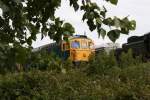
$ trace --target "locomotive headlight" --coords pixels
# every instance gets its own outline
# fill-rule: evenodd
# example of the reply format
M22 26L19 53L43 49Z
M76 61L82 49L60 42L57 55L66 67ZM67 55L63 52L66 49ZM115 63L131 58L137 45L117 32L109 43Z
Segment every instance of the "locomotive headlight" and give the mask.
M83 57L86 57L86 55L87 54L83 53Z

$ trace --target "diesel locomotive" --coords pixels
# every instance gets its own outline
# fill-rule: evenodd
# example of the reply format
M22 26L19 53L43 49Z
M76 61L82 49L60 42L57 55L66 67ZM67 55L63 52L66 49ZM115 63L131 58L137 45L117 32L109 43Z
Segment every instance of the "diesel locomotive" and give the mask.
M95 49L94 48L94 43L91 39L86 36L82 35L74 35L76 36L69 37L67 41L62 40L60 43L53 43L43 46L34 49L33 52L42 51L40 50L45 50L49 53L53 52L54 53L63 60L65 60L69 59L74 63L84 62L88 62L90 55L94 54Z

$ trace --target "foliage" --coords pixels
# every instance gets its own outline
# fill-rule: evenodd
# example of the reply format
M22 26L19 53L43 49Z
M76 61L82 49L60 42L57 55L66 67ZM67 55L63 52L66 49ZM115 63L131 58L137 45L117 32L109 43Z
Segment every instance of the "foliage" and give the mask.
M2 15L0 18L1 25L0 31L1 29L0 40L1 42L10 43L14 43L12 44L18 43L23 44L27 43L28 45L32 45L32 40L36 40L36 34L41 33L42 37L48 34L49 35L51 39L57 40L61 40L61 36L65 33L67 32L71 34L74 33L74 29L71 24L67 23L64 23L60 18L56 18L55 16L55 12L61 5L61 0L0 0L0 7L2 10ZM110 17L107 18L106 15L107 11L105 7L101 8L95 3L90 0L82 0L82 2L80 6L79 4L80 0L69 0L70 2L70 6L74 6L73 7L75 11L79 10L79 9L84 11L85 12L83 16L83 21L87 20L86 21L91 31L97 29L99 35L105 36L106 32L102 27L103 24L108 26L111 27L116 27L116 29L115 30L111 30L108 35L111 40L114 41L118 38L120 33L127 34L128 34L130 30L134 30L135 28L135 21L129 21L127 17L126 17L122 19L115 17L112 18ZM118 0L106 0L104 1L109 2L112 4L117 5Z
M4 73L8 71L12 71L11 72L18 70L16 69L20 70L17 68L17 64L22 64L22 65L26 64L26 59L27 61L29 54L30 56L30 48L26 48L19 45L16 45L14 48L9 46L10 45L5 44L1 44L0 42L0 73Z
M43 70L47 70L51 72L56 72L60 73L62 71L71 70L69 69L73 67L72 62L68 60L64 61L53 52L49 53L45 50L43 50L38 52L33 52L30 57L27 61L27 65L25 69L27 70L34 69Z
M131 49L129 49L127 53L123 52L120 57L120 66L124 66L124 67L133 65L137 65L141 63L142 61L142 57L138 56L140 57L133 57L133 54Z
M61 100L71 99L72 100L82 99L91 100L129 100L149 100L150 96L150 85L149 87L150 79L150 73L149 75L150 70L149 63L140 63L126 62L122 64L118 65L114 57L113 51L108 54L104 52L91 59L89 63L82 63L78 68L74 69L72 63L68 61L64 63L58 59L49 58L49 55L46 56L43 51L40 56L35 54L40 57L32 58L34 63L29 66L38 68L30 69L26 72L20 72L8 73L4 75L0 75L0 99L4 100L13 99L24 99L28 100L33 99L56 100L56 99ZM131 50L125 57L123 56L122 60L126 60L127 55L130 58ZM136 59L132 58L137 61Z
M7 70L11 70L14 73L5 73L4 75L0 75L0 99L5 100L14 99L24 99L31 100L29 99L59 100L74 99L72 100L82 99L89 100L87 99L98 100L100 99L105 100L148 100L150 97L150 85L150 73L149 75L150 70L149 63L141 64L143 63L137 63L141 59L136 59L132 57L132 53L130 51L127 55L122 53L121 62L119 66L112 51L110 54L102 53L90 60L90 63L84 64L86 63L81 64L78 69L74 69L71 61L64 62L57 57L53 54L48 54L43 51L36 53L31 53L30 46L32 44L32 40L36 40L36 35L41 32L42 38L47 35L58 42L63 38L61 37L67 35L71 35L74 33L74 29L72 25L63 21L59 18L55 18L55 12L60 6L61 0L0 0L0 6L3 12L0 18L1 25L0 26L0 72L7 72ZM115 17L107 17L106 15L107 11L105 7L100 7L95 3L89 0L82 0L82 4L79 6L79 0L69 0L71 5L75 11L79 10L83 10L84 14L82 20L87 23L91 31L96 30L98 31L99 36L105 37L106 35L114 42L121 35L119 33L128 34L130 30L134 30L136 25L135 21L130 21L127 16L123 19ZM21 64L27 67L27 72L14 72L16 67L17 63ZM104 0L110 3L116 5L119 0ZM111 28L108 32L102 27L106 25Z
M113 51L109 53L111 54L109 54L105 52L100 53L95 56L97 57L92 57L90 61L89 62L88 69L87 69L90 75L91 74L105 74L105 70L106 71L111 68L114 67L118 66L117 65L117 62L115 56L114 57L114 52Z
M150 89L149 85L150 81L149 71L150 71L149 63L146 64L140 64L137 66L129 66L123 69L118 67L112 67L106 70L105 69L105 73L101 71L100 74L98 74L93 76L89 76L88 77L87 72L83 72L79 70L72 70L68 71L65 73L58 73L46 71L33 70L25 73L24 72L20 73L15 73L3 75L0 75L0 99L4 100L13 99L22 99L20 100L28 99L26 100L35 99L54 100L58 99L59 100L64 100L68 99L75 100L79 99L80 100L84 99L89 100L143 100L148 100L150 97Z

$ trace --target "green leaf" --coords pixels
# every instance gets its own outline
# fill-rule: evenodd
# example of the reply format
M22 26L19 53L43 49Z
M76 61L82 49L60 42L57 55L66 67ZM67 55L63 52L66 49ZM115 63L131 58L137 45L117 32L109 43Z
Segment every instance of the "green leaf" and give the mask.
M90 12L88 16L86 17L89 19L94 19L95 15L94 16L94 12Z
M104 18L103 23L106 25L112 26L114 24L112 18L111 19L110 17L105 19Z
M75 30L73 26L69 23L65 23L63 26L63 28L67 31L71 33L75 33Z
M105 18L106 16L106 12L105 11L101 11L100 14L101 15Z
M112 30L107 33L107 35L111 41L115 42L119 37L120 35L120 30L116 29L114 30Z
M115 5L117 5L118 1L119 0L110 0L111 3Z
M79 5L78 4L74 4L73 6L75 11L77 11L79 9Z
M102 24L102 20L100 18L96 18L96 22L99 24Z
M120 27L120 22L119 18L115 17L114 20L114 24L116 27L116 28Z
M87 14L88 16L87 12L85 12L82 18L82 20L83 22L86 18L87 20Z
M101 29L98 29L98 34L99 38L101 35L103 39L105 38L106 34L106 29L105 31L102 27Z
M89 27L90 31L92 31L96 29L96 25L94 24L93 20L88 20L87 23Z
M137 21L133 20L131 21L130 22L130 30L135 30L136 28L136 22Z
M63 37L63 40L67 42L69 41L68 38L69 37Z
M121 28L121 32L122 34L126 34L126 36L129 32L129 29L127 28Z
M77 11L79 9L78 0L70 0L70 6L73 6L74 10Z

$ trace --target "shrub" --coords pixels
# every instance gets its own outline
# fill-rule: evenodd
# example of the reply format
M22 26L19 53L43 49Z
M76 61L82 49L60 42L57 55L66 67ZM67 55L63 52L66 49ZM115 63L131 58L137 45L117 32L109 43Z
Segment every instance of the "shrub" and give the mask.
M26 65L26 59L27 61L29 54L30 56L30 48L23 47L19 45L15 44L17 45L11 46L10 45L3 43L5 44L0 43L0 74L4 74L8 72L20 71L18 70L22 69L22 67L25 63ZM18 66L19 65L21 66Z
M13 73L8 73L4 75L0 75L0 100L29 100L33 99L38 100L38 99L51 100L79 100L149 100L150 96L150 85L149 87L150 79L150 63L140 63L142 59L136 59L132 57L132 52L130 51L126 54L122 54L120 63L117 62L113 51L108 54L105 51L91 58L89 63L81 63L79 67L75 69L72 69L73 65L71 61L68 60L64 62L60 59L54 54L48 54L43 51L39 53L33 53L30 58L28 63L30 68L27 72Z
M108 70L107 74L103 75L98 75L98 77L91 76L87 76L85 72L81 72L80 70L70 70L66 73L58 73L46 71L33 70L29 72L25 73L24 72L20 73L16 73L4 75L0 75L0 99L3 100L14 100L19 99L28 100L33 99L38 100L36 99L53 100L64 100L68 99L75 100L107 100L149 100L150 96L150 85L149 87L150 80L150 76L149 72L150 70L149 63L147 64L142 64L138 66L133 66L127 67L122 69L118 67L113 67Z
M75 71L71 71L67 74L62 74L37 71L32 71L34 72L27 73L13 74L0 77L1 81L0 82L0 99L4 99L2 100L9 99L14 99L12 100L19 99L33 99L38 100L36 99L53 100L64 100L69 99L74 100L84 98L93 98L95 97L91 92L91 90L94 94L94 90L96 90L91 88L94 88L88 78L82 73Z
M62 68L63 70L63 64L64 66L62 59L61 59L58 57L53 53L48 53L45 51L42 51L38 52L32 53L31 58L30 56L29 61L27 67L28 69L32 69L47 70L52 71L61 72ZM67 63L66 61L65 65Z
M91 73L96 74L105 74L106 71L110 69L108 68L111 68L115 66L117 66L117 64L114 54L113 50L112 53L111 51L108 55L106 52L101 52L103 53L97 54L94 58L93 56L89 62L88 67L87 71L88 69L89 74L93 74Z
M120 63L119 61L120 67L124 68L122 67L126 67L134 65L137 65L141 63L142 63L142 59L139 55L139 57L133 57L133 54L131 49L129 49L127 53L123 52L120 57Z

